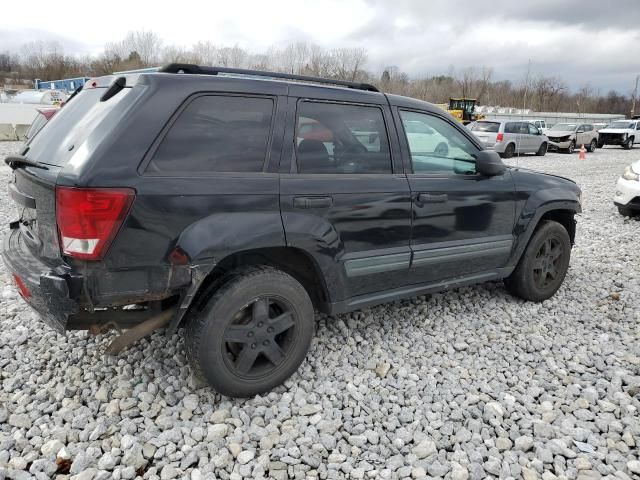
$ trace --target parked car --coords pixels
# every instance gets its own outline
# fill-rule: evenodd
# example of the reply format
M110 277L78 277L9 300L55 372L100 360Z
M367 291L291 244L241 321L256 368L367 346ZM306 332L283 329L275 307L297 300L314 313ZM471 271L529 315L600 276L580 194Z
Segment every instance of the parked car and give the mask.
M53 116L58 110L58 108L42 108L37 110L37 114L31 125L27 131L25 135L25 139L27 142L35 136Z
M551 297L564 282L575 234L575 214L581 211L581 190L569 179L507 166L449 114L426 102L380 92L371 85L269 72L172 64L154 72L102 77L91 81L20 153L4 160L14 169L9 189L21 217L10 224L1 254L21 296L56 330L89 329L97 333L115 326L125 330L106 350L113 354L163 325L172 333L184 324L186 353L194 370L225 396L251 396L274 388L294 373L305 357L314 333L314 310L334 315L394 300L501 278L509 291L525 300L542 301Z
M470 124L469 128L474 134L483 144L485 148L494 150L504 158L511 158L514 154L530 153L534 153L539 156L545 156L548 146L548 138L538 128L531 123L523 121L510 122L483 120Z
M545 120L537 119L530 119L528 120L524 120L526 121L533 124L535 126L543 133L547 133L546 132L548 128Z
M603 129L599 130L599 141L598 145L601 147L605 145L618 145L628 150L632 148L634 144L640 143L640 120L619 120L613 122Z
M546 132L550 142L549 148L555 150L561 150L567 153L573 153L577 146L584 145L588 152L594 152L598 143L598 133L592 124L580 123L557 123Z
M622 175L618 180L614 199L614 203L618 209L620 214L626 216L632 216L640 213L640 160L626 167Z

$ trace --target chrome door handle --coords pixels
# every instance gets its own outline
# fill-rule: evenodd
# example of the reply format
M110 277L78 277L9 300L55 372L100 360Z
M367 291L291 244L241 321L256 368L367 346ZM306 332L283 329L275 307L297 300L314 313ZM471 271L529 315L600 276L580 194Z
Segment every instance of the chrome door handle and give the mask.
M326 196L319 197L311 196L304 196L302 197L294 197L293 202L294 208L306 209L315 208L326 208L331 207L332 203L332 197Z
M445 194L418 193L418 201L421 203L444 203L448 201L448 196L449 195Z

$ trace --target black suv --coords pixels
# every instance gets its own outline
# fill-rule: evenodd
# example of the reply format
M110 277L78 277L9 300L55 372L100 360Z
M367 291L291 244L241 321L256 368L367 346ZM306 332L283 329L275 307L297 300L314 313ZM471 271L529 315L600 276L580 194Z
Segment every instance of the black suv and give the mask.
M276 73L173 64L153 73L94 78L18 154L5 159L14 171L9 190L20 214L4 240L3 257L21 295L49 325L61 331L79 328L101 333L113 327L125 330L107 349L113 353L165 324L171 333L184 324L187 354L193 366L217 390L229 396L250 396L270 389L286 380L304 360L314 333L314 310L337 314L393 300L501 278L509 291L527 300L541 301L553 295L565 278L575 233L574 215L581 211L579 187L568 179L505 166L495 152L488 151L449 114L425 102L379 92L371 85Z

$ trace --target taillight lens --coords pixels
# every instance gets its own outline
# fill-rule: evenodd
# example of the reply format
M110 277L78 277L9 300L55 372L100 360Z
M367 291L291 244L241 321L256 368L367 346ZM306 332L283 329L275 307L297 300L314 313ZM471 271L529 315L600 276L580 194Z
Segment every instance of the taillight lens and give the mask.
M135 190L125 188L88 188L56 187L56 217L61 247L64 254L77 258L87 260L99 260L103 257L125 218L135 197Z
M28 299L32 296L30 291L21 277L14 273L13 276L14 281L19 293L23 298Z
M498 133L496 137L496 142L502 142L504 140L504 136L503 133Z

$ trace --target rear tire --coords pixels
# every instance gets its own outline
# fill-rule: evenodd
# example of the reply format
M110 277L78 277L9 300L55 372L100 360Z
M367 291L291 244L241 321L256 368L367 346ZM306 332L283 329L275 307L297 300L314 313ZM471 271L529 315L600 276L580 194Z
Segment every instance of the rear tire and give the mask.
M592 139L592 140L587 148L588 152L592 153L595 152L597 146L597 142L596 139Z
M546 142L543 142L540 146L537 152L536 151L536 156L544 156L546 155L548 146Z
M291 276L274 268L262 266L246 268L233 272L225 283L198 302L187 322L185 345L187 356L195 372L202 377L219 393L232 397L249 397L268 391L281 384L295 372L303 361L309 349L314 332L314 313L312 303L304 287Z
M634 139L633 137L629 137L623 146L624 149L627 150L631 150L633 147Z
M502 158L508 159L513 157L515 153L515 146L513 143L509 143L511 144L508 144L501 156L502 156Z
M547 220L538 226L524 252L515 270L504 281L505 286L510 293L526 300L539 302L552 297L562 284L569 266L571 247L571 242L567 230L558 222Z

